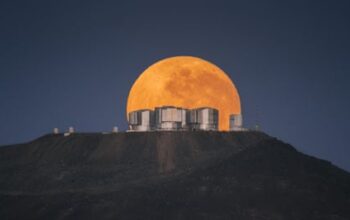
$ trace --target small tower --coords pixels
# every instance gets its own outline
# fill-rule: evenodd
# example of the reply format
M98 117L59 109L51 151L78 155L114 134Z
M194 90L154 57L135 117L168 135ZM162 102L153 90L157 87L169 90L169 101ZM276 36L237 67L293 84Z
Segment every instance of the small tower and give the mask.
M230 121L229 125L230 127L230 131L241 131L245 129L242 128L243 124L243 118L241 114L234 114L230 115Z
M53 134L59 134L59 129L58 128L54 128L53 130Z
M71 134L75 132L74 127L70 126L72 127L69 127L68 132L69 133Z
M68 128L68 132L64 133L64 136L68 136L74 133L75 132L74 127L73 128L72 126Z

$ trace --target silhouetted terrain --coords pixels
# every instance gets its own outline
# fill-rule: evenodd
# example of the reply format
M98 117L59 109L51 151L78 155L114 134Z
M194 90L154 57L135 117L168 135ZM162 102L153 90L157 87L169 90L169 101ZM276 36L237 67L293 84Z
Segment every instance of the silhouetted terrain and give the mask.
M260 132L147 132L139 133L96 134L76 134L66 137L59 135L47 135L26 144L0 147L0 219L243 219L335 219L350 219L350 174L325 161L300 153L291 146Z

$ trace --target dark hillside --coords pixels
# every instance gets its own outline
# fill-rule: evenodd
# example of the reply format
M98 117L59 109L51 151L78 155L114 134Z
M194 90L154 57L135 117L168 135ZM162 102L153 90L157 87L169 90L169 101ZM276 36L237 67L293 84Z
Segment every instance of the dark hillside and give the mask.
M289 145L258 132L150 132L145 133L91 134L76 134L66 137L59 135L48 135L26 144L8 146L0 148L0 219L244 219L350 219L350 174L325 161L302 154Z

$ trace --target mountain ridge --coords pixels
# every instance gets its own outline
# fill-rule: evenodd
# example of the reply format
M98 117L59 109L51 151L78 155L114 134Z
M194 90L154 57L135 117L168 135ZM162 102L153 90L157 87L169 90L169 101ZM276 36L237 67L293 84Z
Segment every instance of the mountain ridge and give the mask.
M0 172L2 177L0 181L0 219L7 219L81 219L240 219L350 219L350 174L326 161L300 153L292 146L260 132L141 132L143 133L91 134L73 134L67 137L60 135L46 135L28 143L0 148Z

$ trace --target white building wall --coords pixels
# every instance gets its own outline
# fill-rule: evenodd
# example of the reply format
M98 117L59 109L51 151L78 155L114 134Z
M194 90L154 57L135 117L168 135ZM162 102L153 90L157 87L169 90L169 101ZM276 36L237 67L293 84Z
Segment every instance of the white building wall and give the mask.
M145 109L147 110L142 110L131 112L129 114L129 129L132 131L149 131L153 129L154 124L153 111L151 110Z
M243 127L243 118L241 114L233 114L231 115L230 116L230 130L233 131L240 131L244 130Z
M199 109L194 109L190 111L190 129L193 130L217 130L218 128L218 112L216 109L210 108L197 108Z
M165 107L156 108L155 112L156 124L156 128L159 130L180 130L186 128L187 122L187 116L186 118L187 111L189 110L171 106L163 106Z

